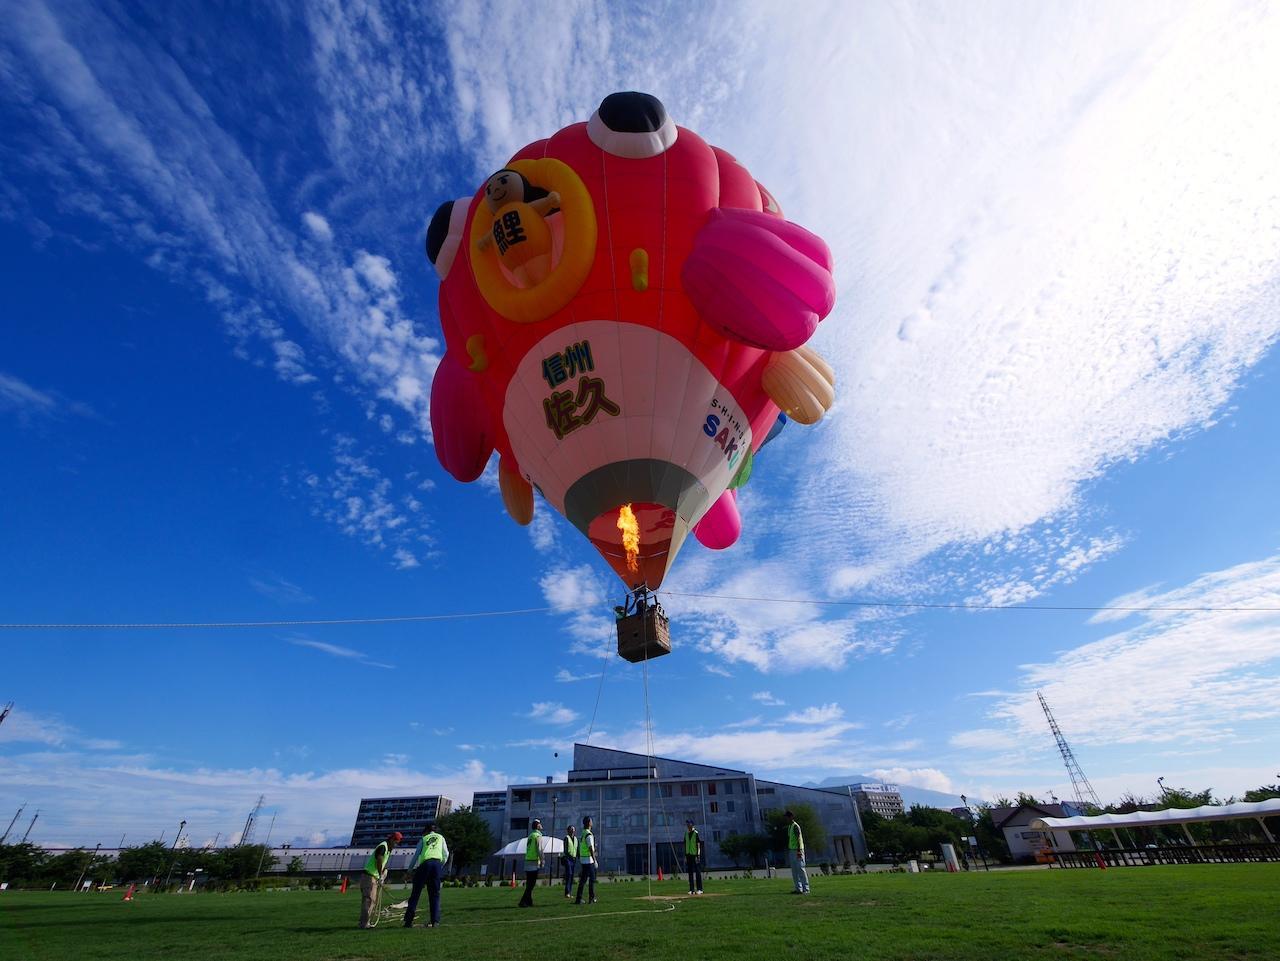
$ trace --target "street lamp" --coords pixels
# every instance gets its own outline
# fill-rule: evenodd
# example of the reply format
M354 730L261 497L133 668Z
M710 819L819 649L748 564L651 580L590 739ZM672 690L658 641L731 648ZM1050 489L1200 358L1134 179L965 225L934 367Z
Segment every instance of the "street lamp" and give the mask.
M1158 777L1157 782L1161 792L1161 798L1163 799L1167 793L1167 789L1163 785L1164 777Z
M974 818L967 799L967 795L961 794L960 796L966 811L971 828L973 832L973 837L978 855L982 858L984 866L984 870L989 871L989 864L982 848L978 834L976 819Z

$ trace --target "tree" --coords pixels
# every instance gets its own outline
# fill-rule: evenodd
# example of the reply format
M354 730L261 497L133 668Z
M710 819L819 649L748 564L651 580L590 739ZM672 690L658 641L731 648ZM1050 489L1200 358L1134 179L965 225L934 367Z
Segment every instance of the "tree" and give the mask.
M467 805L463 805L438 820L438 829L447 841L454 864L455 873L459 873L461 869L480 862L492 853L496 843L488 824Z
M980 814L974 824L974 835L978 840L979 847L985 856L1007 863L1013 861L1007 841L1002 830L996 827L992 814L993 806L983 806L979 808Z
M117 880L124 882L142 882L158 876L163 877L168 870L171 859L168 847L162 842L154 841L146 844L125 848L120 851L116 860L115 873Z
M15 886L36 881L47 857L44 852L33 844L25 843L0 846L0 881L6 881Z
M304 859L300 856L293 856L289 862L287 868L288 875L300 875L304 873L305 869L305 864Z
M796 804L789 808L800 826L807 857L813 853L823 850L827 844L827 837L824 827L812 808L806 804ZM788 850L787 823L784 810L772 810L765 820L771 851L785 855Z

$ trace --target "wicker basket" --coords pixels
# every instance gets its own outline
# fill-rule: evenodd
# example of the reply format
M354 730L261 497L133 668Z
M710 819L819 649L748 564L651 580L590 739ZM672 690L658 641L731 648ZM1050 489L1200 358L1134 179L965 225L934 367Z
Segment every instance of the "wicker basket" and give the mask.
M617 619L618 652L621 657L632 663L637 663L671 653L671 646L668 619L659 606L655 604L640 612Z

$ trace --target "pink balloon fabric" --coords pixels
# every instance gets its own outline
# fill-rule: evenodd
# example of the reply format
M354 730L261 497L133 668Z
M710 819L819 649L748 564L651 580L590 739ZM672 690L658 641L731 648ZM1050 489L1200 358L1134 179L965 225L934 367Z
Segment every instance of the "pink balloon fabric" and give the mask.
M713 550L723 550L733 545L739 539L742 529L742 520L736 505L736 490L727 488L694 528L694 534L698 541L706 547Z
M489 415L479 378L465 368L452 353L447 352L436 370L431 389L430 414L434 445L441 465L458 481L466 483L477 479L483 472L494 449L494 433L489 422Z
M832 310L835 300L832 256L824 240L803 228L765 212L719 207L710 211L708 223L700 230L681 274L685 291L704 320L724 336L755 347L777 351L792 350L804 344L814 332L820 320Z

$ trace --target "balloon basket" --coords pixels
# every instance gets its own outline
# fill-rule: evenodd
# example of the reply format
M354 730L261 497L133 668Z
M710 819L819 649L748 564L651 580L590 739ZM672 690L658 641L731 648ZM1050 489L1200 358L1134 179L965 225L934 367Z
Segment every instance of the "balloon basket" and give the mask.
M669 629L669 620L656 602L639 612L617 619L618 655L633 664L672 653Z

